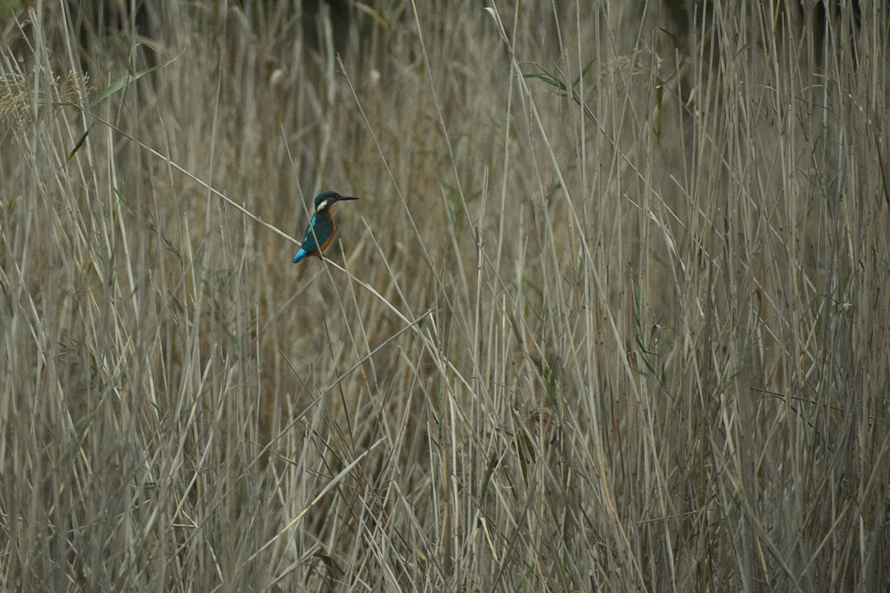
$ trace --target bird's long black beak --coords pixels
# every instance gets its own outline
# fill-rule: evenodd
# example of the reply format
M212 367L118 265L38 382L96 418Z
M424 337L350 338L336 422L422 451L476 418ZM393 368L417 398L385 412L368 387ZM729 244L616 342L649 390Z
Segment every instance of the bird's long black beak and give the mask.
M356 200L360 199L358 197L346 196L340 196L336 198L336 201L341 201Z

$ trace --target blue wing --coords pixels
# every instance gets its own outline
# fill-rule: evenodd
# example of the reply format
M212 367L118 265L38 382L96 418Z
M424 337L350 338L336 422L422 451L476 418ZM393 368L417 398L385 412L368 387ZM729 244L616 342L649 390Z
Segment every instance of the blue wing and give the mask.
M302 245L293 260L294 263L298 263L307 256L313 254L319 250L319 247L316 238L322 244L322 248L326 247L334 232L335 227L331 218L325 212L324 215L313 215L309 226L302 241Z
M293 263L298 263L313 252L317 251L317 247L314 235L312 231L312 226L316 224L316 216L313 216L301 242L301 247L293 259Z

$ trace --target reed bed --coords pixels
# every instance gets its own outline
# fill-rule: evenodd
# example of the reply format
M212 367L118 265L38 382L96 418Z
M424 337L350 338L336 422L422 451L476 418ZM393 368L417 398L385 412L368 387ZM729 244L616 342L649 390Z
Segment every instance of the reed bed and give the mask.
M88 13L81 2L29 2L0 11L0 332L0 591L881 591L890 588L890 218L888 4L761 2L450 2L390 0L352 5L347 12L279 0L242 4L171 0L133 12ZM315 194L326 188L362 198L334 208L339 231L325 258L290 264Z

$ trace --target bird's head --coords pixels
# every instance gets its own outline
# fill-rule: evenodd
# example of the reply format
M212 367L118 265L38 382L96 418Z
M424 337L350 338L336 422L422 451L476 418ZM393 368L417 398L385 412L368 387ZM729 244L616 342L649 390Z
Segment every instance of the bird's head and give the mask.
M314 201L315 213L322 212L328 210L331 205L338 201L355 200L360 199L356 197L343 196L334 191L325 191L316 196Z

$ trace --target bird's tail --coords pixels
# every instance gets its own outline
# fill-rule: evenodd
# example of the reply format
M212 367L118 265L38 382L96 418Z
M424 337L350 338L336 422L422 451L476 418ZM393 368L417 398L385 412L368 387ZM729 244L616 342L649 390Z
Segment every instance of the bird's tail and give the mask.
M305 249L301 248L297 253L293 259L293 263L298 263L305 258L308 254L308 253Z

